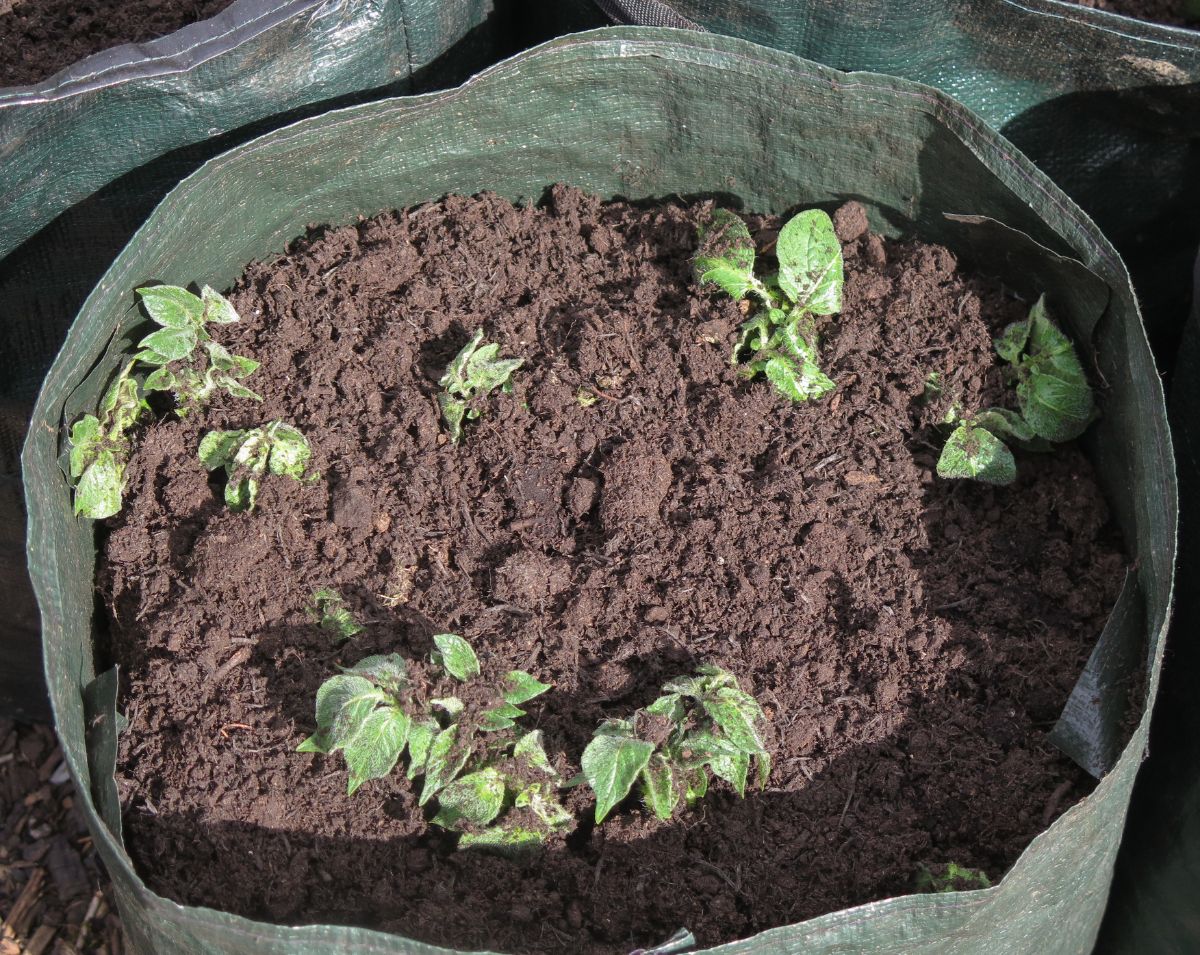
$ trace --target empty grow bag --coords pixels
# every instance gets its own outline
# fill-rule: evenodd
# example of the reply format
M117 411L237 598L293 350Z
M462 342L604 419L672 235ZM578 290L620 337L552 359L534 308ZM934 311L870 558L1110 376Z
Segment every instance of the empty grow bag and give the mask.
M277 254L310 223L342 223L446 195L491 190L512 199L537 200L553 182L565 182L606 197L646 198L709 194L766 213L859 198L877 230L889 236L914 235L947 245L966 261L980 262L1027 296L1049 287L1064 292L1061 315L1102 379L1101 413L1084 442L1132 561L1121 597L1055 730L1056 741L1099 780L1095 790L1038 836L996 887L977 891L892 898L793 924L722 946L720 952L1075 953L1089 950L1100 924L1133 784L1146 749L1171 594L1176 512L1173 466L1162 393L1124 265L1098 229L1043 173L968 110L936 90L906 80L862 74L848 76L790 55L728 37L648 29L609 29L558 40L492 68L456 90L350 107L278 130L211 160L166 197L90 294L43 386L23 455L31 574L41 610L48 683L64 754L80 788L80 805L110 873L126 928L139 951L165 953L437 952L428 944L349 925L277 926L163 899L144 885L122 843L121 805L114 780L118 687L115 669L97 673L95 526L73 516L71 488L63 470L64 425L94 406L143 323L132 290L150 280L227 286L252 261ZM1133 713L1127 707L1130 682L1142 677ZM669 950L689 948L686 933Z
M89 290L164 193L205 160L230 146L327 104L352 101L382 87L398 94L459 81L509 52L508 30L492 0L237 0L217 16L147 43L121 46L95 54L32 86L0 88L0 299L4 304L0 335L0 595L9 611L0 625L0 712L30 718L47 715L37 642L37 613L24 569L18 459L35 394L71 319Z

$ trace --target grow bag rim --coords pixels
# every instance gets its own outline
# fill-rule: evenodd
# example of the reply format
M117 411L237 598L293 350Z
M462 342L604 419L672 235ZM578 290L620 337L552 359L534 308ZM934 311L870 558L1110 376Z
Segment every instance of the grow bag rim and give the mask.
M1180 25L1144 20L1126 14L1099 8L1086 7L1068 0L998 0L999 3L1077 23L1089 28L1122 35L1132 39L1187 51L1200 51L1200 29Z
M162 200L134 237L141 242L153 241L152 228L161 209L197 179L262 146L266 140L288 141L314 123L331 130L365 110L414 115L455 101L479 84L547 58L568 60L573 49L588 48L612 59L647 58L679 60L684 46L691 61L732 68L739 62L758 64L820 82L835 90L885 81L887 92L922 103L929 118L945 126L944 117L953 115L964 127L957 135L965 148L992 171L999 160L1009 164L1050 203L1045 216L1056 233L1066 220L1094 243L1109 276L1101 276L1136 317L1141 346L1149 353L1144 324L1123 262L1092 220L1061 189L1041 177L1029 159L973 112L945 93L918 82L867 72L847 74L800 57L729 36L659 28L609 27L558 38L518 54L475 75L459 87L411 97L394 97L344 108L299 121L263 135L211 159L185 178ZM50 405L46 382L69 371L67 377L81 383L95 363L78 360L68 369L59 367L64 359L61 349L40 389L22 455L22 478L29 510L27 550L53 554L53 541L40 537L41 505L36 504L30 477L43 441L59 442L65 404L70 394ZM1002 886L998 883L990 888L938 896L909 894L890 897L770 929L710 949L714 954L753 941L763 943L801 923L821 932L917 904L940 913L975 909ZM1160 664L1174 581L1178 512L1173 449L1167 428L1163 382L1153 375L1147 398L1160 411L1162 442L1156 447L1167 470L1160 497L1166 516L1166 546L1161 609L1146 621L1147 636L1158 644L1156 655L1146 662L1149 669ZM249 938L263 938L255 920L202 906L185 906L152 892L136 871L127 849L110 834L107 844L114 849L113 858L137 896L173 913L179 922L221 922L226 929ZM267 924L274 937L316 942L336 941L342 951L395 955L398 935L354 926L325 924L285 925ZM1113 783L1107 775L1097 788L1030 841L1009 872L1020 868L1032 848L1081 813L1092 797ZM56 619L56 608L46 597L57 588L48 585L49 558L29 570L43 619ZM93 307L93 300L113 284L130 278L119 273L106 275L84 301L79 316ZM90 792L86 790L81 808L91 823L106 829ZM452 950L405 938L408 951L441 955ZM76 786L85 776L73 755L63 751ZM1155 686L1146 698L1141 720L1148 720L1158 690ZM57 703L51 698L56 724L60 723ZM56 422L55 428L39 423L45 418ZM78 314L66 333L68 338L79 319ZM981 150L981 139L992 140Z
M92 92L123 83L184 73L207 61L227 53L299 14L314 11L329 0L235 0L232 4L213 16L184 26L163 36L136 43L125 43L91 54L64 67L38 83L18 86L0 87L0 109L46 103ZM214 35L213 26L224 28Z

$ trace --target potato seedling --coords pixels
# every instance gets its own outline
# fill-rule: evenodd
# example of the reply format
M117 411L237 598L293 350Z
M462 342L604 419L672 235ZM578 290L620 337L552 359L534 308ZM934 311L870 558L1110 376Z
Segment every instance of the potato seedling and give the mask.
M199 297L181 287L169 286L152 286L136 290L148 315L160 328L140 341L136 361L155 369L145 379L144 388L147 392L170 391L175 394L178 414L182 417L208 401L214 391L221 389L236 397L262 401L261 397L239 382L257 370L259 363L246 357L233 355L220 344L212 340L205 327L208 323L227 324L239 321L239 317L231 302L208 286L204 286ZM202 348L207 358L207 368L202 372L195 367L197 351Z
M757 701L739 688L735 676L715 666L699 667L695 676L676 678L663 686L663 695L628 719L610 720L600 726L582 755L582 774L596 795L595 819L598 824L639 784L646 805L662 820L670 819L682 797L690 806L708 791L709 772L728 783L743 797L752 758L756 761L759 784L764 787L770 771L770 759L757 726L765 719Z
M943 865L936 865L931 868L924 865L920 866L916 885L917 891L931 893L944 893L976 889L988 888L992 885L986 874L981 870L973 869L951 862Z
M224 495L226 503L234 510L254 510L261 480L268 471L273 474L290 476L296 480L315 480L319 475L306 473L311 454L309 444L300 431L278 420L253 429L208 432L201 441L198 453L200 461L208 471L224 467L227 479Z
M510 671L495 689L496 701L487 707L470 707L457 696L421 699L409 680L407 664L399 655L371 656L326 681L318 691L316 703L317 731L300 745L297 751L329 754L342 749L350 772L348 794L353 794L365 781L389 776L407 750L409 781L422 776L419 805L437 801L433 824L462 833L459 846L515 854L539 847L550 833L563 830L572 820L555 795L561 779L547 757L541 731L521 732L514 722L527 714L520 706L550 688L523 671ZM480 678L481 667L472 646L457 634L436 634L433 664L464 685Z
M76 515L94 519L106 518L115 514L121 509L125 470L130 449L128 433L148 406L139 393L138 381L132 375L133 361L122 369L100 403L97 415L85 414L73 424L69 434L70 443L69 466L71 478L75 481L74 510Z
M363 627L356 620L338 591L330 588L321 588L314 592L307 614L323 629L333 633L337 643L343 643L362 631Z
M967 417L953 407L946 422L956 426L946 442L936 467L942 478L969 478L994 485L1009 485L1016 477L1016 461L1003 439L1008 439L1025 450L1042 451L1080 436L1095 417L1094 397L1072 343L1050 320L1043 295L1032 308L1026 320L1012 324L993 342L999 356L1010 365L1009 376L1014 383L1019 412L995 407Z
M481 413L478 401L497 388L508 394L513 390L512 373L523 365L523 359L502 359L498 357L500 347L497 343L482 344L484 332L479 328L468 344L451 361L439 383L443 390L438 396L438 401L452 441L456 445L461 438L465 419L477 419Z
M743 367L747 378L763 372L779 392L796 402L820 398L836 387L819 367L818 339L813 317L833 314L841 311L844 270L841 248L829 216L821 210L804 211L787 222L779 233L775 252L780 270L761 278L754 274L756 254L754 242L745 223L732 212L718 208L700 229L700 248L694 259L694 273L700 284L716 284L737 301L753 298L758 309L744 324L730 360L736 365L745 351L753 356Z

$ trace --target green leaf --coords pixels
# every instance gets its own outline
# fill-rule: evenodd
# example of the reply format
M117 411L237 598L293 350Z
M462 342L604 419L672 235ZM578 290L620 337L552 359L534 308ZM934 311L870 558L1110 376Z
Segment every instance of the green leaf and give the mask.
M835 383L831 380L815 365L811 363L799 364L784 355L777 355L768 359L764 369L767 377L780 392L793 401L802 402L820 398L836 387Z
M404 713L394 706L384 706L373 711L362 720L359 731L344 747L344 753L350 772L348 794L353 794L362 783L368 780L386 777L395 767L404 748L410 721Z
M744 753L734 756L721 756L713 758L708 764L714 775L730 783L740 797L744 797L750 757Z
M237 511L253 509L256 503L259 490L259 481L253 478L245 478L236 480L230 480L226 485L224 493L225 502L231 509Z
M269 470L274 474L290 476L298 480L303 479L312 453L307 441L299 430L277 420L267 427L267 433L270 443Z
M498 359L499 345L493 342L481 347L484 332L479 328L470 341L452 360L439 382L444 391L437 396L453 444L461 439L463 419L479 417L479 409L469 409L469 402L499 387L509 393L512 389L511 374L523 364L523 359Z
M448 829L462 819L481 826L492 822L499 814L503 806L506 789L505 777L494 767L489 767L464 775L444 788L438 796L439 810L431 822Z
M1064 442L1079 437L1092 421L1094 410L1093 396L1081 369L1064 371L1046 364L1039 366L1031 364L1027 378L1017 385L1017 395L1023 416L1036 435L1054 442Z
M346 674L332 677L323 682L316 694L316 718L318 729L329 730L343 707L353 700L375 692L375 687L369 680L357 675Z
M160 367L148 375L143 385L144 390L148 392L173 390L177 383L176 378L172 371L165 367Z
M767 347L773 325L772 318L777 312L782 317L782 312L777 309L763 309L741 325L741 334L731 354L730 363L736 365L741 354L748 349L753 353L757 353Z
M479 726L480 730L489 732L498 731L512 727L515 720L525 715L525 711L505 702L484 712L480 717Z
M159 329L146 337L140 342L138 347L150 350L169 361L183 360L190 357L198 344L196 333L192 328L185 327L181 328L169 327Z
M232 465L234 456L248 432L244 430L232 430L226 431L217 430L206 433L200 443L198 453L199 459L207 471Z
M462 425L467 409L466 403L443 393L438 395L438 400L452 443L457 444L461 438L463 431Z
M200 298L183 288L174 286L162 285L142 288L136 290L149 317L157 324L171 328L198 328L202 325L204 306Z
M770 755L765 752L761 752L755 755L757 766L757 774L760 789L765 789L770 775L772 763Z
M701 702L707 714L721 730L726 738L744 753L756 753L766 750L755 725L756 720L761 717L761 711L752 697L737 689L730 687L721 687L714 696L702 698Z
M595 818L597 824L601 823L611 810L628 795L638 776L649 760L655 748L652 743L635 739L610 735L597 735L590 742L582 755L581 768L597 799Z
M683 721L685 714L685 709L680 693L669 693L658 698L651 704L645 708L645 712L652 715L663 716L678 724Z
M408 736L408 746L410 761L407 777L410 780L423 773L431 744L440 729L436 723L431 720L419 722L414 721L410 726Z
M226 375L217 375L213 381L214 385L220 386L224 390L233 397L248 400L263 401L262 396L238 382L231 377Z
M465 388L465 369L468 361L479 346L484 336L484 330L481 328L476 330L471 339L453 358L439 382L440 386L454 393L462 392Z
M406 661L398 653L383 655L372 655L362 659L352 666L344 669L345 674L362 676L394 696L398 696L408 685L408 674Z
M509 672L504 678L504 684L503 699L510 704L519 704L524 703L544 693L551 688L550 684L543 683L524 671L514 671Z
M521 737L513 747L513 757L522 761L531 768L542 772L556 780L559 778L545 751L542 730L534 730Z
M201 289L201 299L204 309L204 321L220 324L227 324L239 321L239 316L231 302L222 295L206 285Z
M679 794L674 787L673 772L670 764L661 754L655 754L642 771L642 783L646 804L660 820L670 820L679 799Z
M139 385L137 379L131 375L132 362L122 370L103 399L101 406L102 419L110 438L117 438L134 426L143 411L149 407L139 394Z
M808 210L792 218L781 230L776 245L776 255L780 263L779 285L799 309L820 315L828 315L841 311L844 271L841 248L830 217L822 210Z
M347 700L338 711L328 731L330 740L335 750L347 745L357 736L370 716L380 704L392 706L393 702L387 694L373 686L370 690Z
M93 519L101 519L113 516L121 510L125 463L112 450L100 449L84 469L75 488L74 511L77 516Z
M466 640L455 634L446 633L434 635L433 639L438 651L434 656L435 662L442 666L450 675L464 682L480 675L480 664L474 651Z
M327 754L331 752L331 744L327 734L321 730L306 739L297 747L296 752Z
M713 758L721 756L734 756L744 754L743 749L735 743L705 730L691 729L683 738L675 748L678 752L681 763L685 766L693 768L704 764Z
M543 847L544 835L534 830L520 827L510 828L495 826L476 834L464 833L458 843L458 849L484 851L512 859L524 859L538 852Z
M444 698L436 698L430 700L430 706L443 711L453 718L457 717L462 713L465 708L463 701L455 697L446 697Z
M430 745L424 766L425 778L418 804L423 806L455 778L465 764L470 755L470 746L461 746L454 756L457 741L458 725L452 725L436 735Z
M999 438L1010 437L1021 442L1031 442L1037 440L1037 436L1025 420L1015 412L1002 408L991 408L977 414L973 422L974 426L986 430Z
M998 354L1006 361L1015 365L1024 351L1029 339L1030 329L1030 321L1026 319L1009 325L993 343Z
M709 779L707 770L702 767L696 767L687 771L685 775L685 800L689 807L706 795L708 788Z
M94 459L100 448L103 436L100 420L91 414L83 416L72 425L70 433L70 471L72 479L78 479L88 464Z
M536 783L527 787L516 796L514 803L516 808L529 808L551 831L558 831L568 827L573 818L557 798L549 790L547 786L541 783Z
M954 430L947 440L937 464L937 472L940 477L950 479L972 479L995 485L1004 485L1012 483L1016 476L1016 464L1011 452L1000 440L988 431L964 423Z
M715 284L737 301L761 287L753 273L755 262L755 247L747 226L742 219L729 210L714 209L709 220L699 226L699 249L693 263L694 274L699 284Z
M313 605L310 609L310 615L317 620L322 629L335 633L341 642L348 640L365 629L356 621L338 591L328 588L321 588L313 594Z

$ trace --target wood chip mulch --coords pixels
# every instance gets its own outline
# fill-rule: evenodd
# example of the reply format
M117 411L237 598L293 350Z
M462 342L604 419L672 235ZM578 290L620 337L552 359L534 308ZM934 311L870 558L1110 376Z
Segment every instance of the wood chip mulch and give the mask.
M112 898L111 887L75 803L76 795L54 733L48 726L23 724L0 718L0 955L121 955L128 951Z

